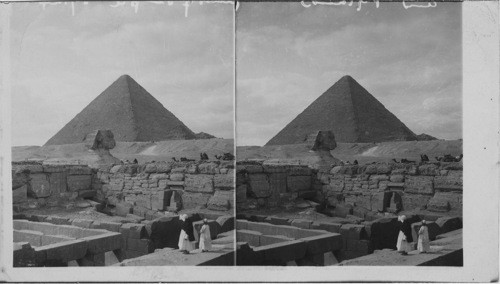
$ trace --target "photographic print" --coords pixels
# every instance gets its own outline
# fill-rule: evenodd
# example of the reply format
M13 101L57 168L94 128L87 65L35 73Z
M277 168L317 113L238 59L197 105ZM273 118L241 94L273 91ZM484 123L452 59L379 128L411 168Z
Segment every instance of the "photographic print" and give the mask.
M238 246L237 265L347 266L416 265L462 266L462 190L463 186L462 117L462 57L461 3L440 3L436 7L408 8L402 2L346 5L321 5L314 2L291 3L242 3L237 15L236 49L237 66L237 241L246 243Z
M159 2L68 2L38 3L12 3L11 30L12 93L12 127L13 263L14 267L221 265L234 265L234 211L233 80L234 60L233 5Z
M26 2L16 1L0 4L0 281L27 282L265 282L498 282L499 131L500 127L498 1L403 0L399 1L126 1Z

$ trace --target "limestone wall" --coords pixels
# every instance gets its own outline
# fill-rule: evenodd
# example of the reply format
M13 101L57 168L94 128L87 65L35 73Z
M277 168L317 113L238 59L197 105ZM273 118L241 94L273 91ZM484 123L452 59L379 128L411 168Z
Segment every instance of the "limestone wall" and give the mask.
M336 166L327 172L321 172L299 165L267 165L262 162L253 161L237 163L237 196L238 208L243 210L258 207L275 207L284 205L291 200L300 197L311 199L337 209L333 214L343 217L354 214L356 209L358 217L364 218L365 211L386 212L398 212L403 210L424 209L436 212L447 212L461 215L462 206L463 171L461 163L428 163L420 165L412 164L380 164Z
M56 206L65 200L74 200L79 197L82 198L93 198L97 193L95 182L96 170L84 165L44 165L34 162L22 162L18 163L12 163L12 178L13 200L14 205L18 208L35 208L45 206Z
M97 198L117 207L116 214L125 216L130 213L144 217L148 217L160 211L171 211L175 212L182 209L206 209L221 211L227 211L234 208L234 163L229 162L173 162L169 163L163 162L150 163L142 165L130 164L101 167L97 172L96 178L100 183Z
M305 165L282 165L284 164L269 165L259 162L237 162L236 191L236 200L240 209L254 208L256 205L260 207L276 207L281 205L298 197L314 197L321 188L322 184L317 181L316 174L312 169Z
M65 206L69 202L84 198L115 206L115 213L124 216L131 213L151 220L164 211L176 212L182 209L207 209L225 212L234 209L234 165L232 161L219 161L215 162L154 162L146 164L126 164L103 166L96 169L81 165L47 165L31 162L13 163L12 167L13 189L13 202L16 207L16 211L47 206Z

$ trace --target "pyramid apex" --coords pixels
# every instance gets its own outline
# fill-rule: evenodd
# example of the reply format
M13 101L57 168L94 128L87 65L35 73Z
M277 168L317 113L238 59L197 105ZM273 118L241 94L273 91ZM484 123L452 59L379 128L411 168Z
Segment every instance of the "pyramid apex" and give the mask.
M127 79L131 78L131 76L127 74L125 74L121 75L118 79Z
M340 78L337 82L346 82L348 83L355 82L355 80L352 76L348 75L344 75L344 76Z

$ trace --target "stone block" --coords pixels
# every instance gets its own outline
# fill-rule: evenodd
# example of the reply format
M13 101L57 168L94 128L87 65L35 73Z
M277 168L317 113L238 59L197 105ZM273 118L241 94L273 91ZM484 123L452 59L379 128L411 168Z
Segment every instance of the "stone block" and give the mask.
M91 228L91 226L93 222L93 220L83 219L73 219L73 222L72 220L71 225L76 226L82 228Z
M263 167L263 171L267 173L286 173L287 171L287 167L283 165L268 164L264 164Z
M68 168L68 174L71 175L90 175L92 174L92 170L90 167L86 166L71 166L69 167Z
M260 237L262 234L261 232L249 230L237 230L236 233L236 238L238 242L246 242L251 246L256 247L260 246Z
M150 164L146 164L144 170L145 173L153 173L157 172L157 169L156 164L152 163L148 163Z
M341 223L335 223L323 221L316 221L311 224L311 229L320 230L324 230L333 233L340 233L340 229L342 225Z
M312 182L311 176L289 176L291 175L287 176L287 185L288 191L292 192L305 191L309 191L311 190Z
M37 164L33 163L34 164L13 164L13 169L16 173L20 173L22 172L34 174L35 173L40 173L44 171L43 167L41 164Z
M54 172L49 175L49 181L52 195L53 194L57 194L68 191L67 190L67 176L66 172Z
M127 245L126 250L139 252L145 254L152 253L154 250L154 246L152 242L148 239L127 239Z
M132 213L137 216L141 217L141 220L145 219L146 215L146 212L150 209L139 206L134 206L133 209ZM130 214L128 214L127 216L128 218ZM132 219L134 219L133 217Z
M189 166L187 170L187 173L191 174L195 174L199 173L198 169L198 165L194 164L193 164Z
M172 181L184 181L185 176L184 175L183 173L172 173L171 175L170 173L169 179Z
M244 170L248 173L252 174L257 173L263 173L264 171L263 167L260 165L244 165Z
M306 253L307 255L311 255L329 252L339 250L343 248L343 242L341 234L331 233L322 234L314 236L306 237L299 239L305 242L307 246Z
M31 180L30 181L29 194L36 198L41 198L50 196L51 192L50 188L50 184L48 178L46 174L40 174L42 173L38 174L31 174L30 176Z
M454 192L437 192L429 201L427 206L429 211L444 212L440 209L442 205L447 203L449 207L448 211L449 210L457 212L461 212L463 207L463 197L462 193Z
M247 185L245 184L241 184L243 185L238 185L236 189L236 202L238 203L242 203L246 202L247 198Z
M249 190L258 198L263 198L271 196L271 192L267 175L263 174L250 174L249 177L249 182L250 188Z
M78 192L78 196L82 198L92 198L96 196L97 195L97 191L95 190L82 190Z
M439 168L439 167L433 164L426 164L418 166L418 172L420 175L429 176L433 176L440 175Z
M225 190L229 190L234 189L234 175L232 174L215 174L214 179L214 187L220 189Z
M274 263L285 264L291 261L304 258L306 255L307 246L305 242L300 240L293 241L289 241L277 243L260 247L254 248L254 252L258 254L262 254L263 258L268 263Z
M407 176L405 182L405 193L410 193L424 195L430 195L434 194L433 181L434 178L430 176Z
M227 232L235 229L235 220L234 216L226 215L225 215L217 218L216 221L220 226L221 227L220 232Z
M213 196L210 194L185 192L182 196L182 204L183 208L188 209L192 209L198 207L205 208L208 202L208 200Z
M334 212L334 216L339 217L345 218L348 215L352 215L353 210L353 206L348 204L337 204L335 207Z
M441 229L441 234L460 229L462 229L462 220L458 217L440 217L442 218L438 218L435 222Z
M122 224L121 223L106 221L94 221L94 222L91 227L92 228L99 229L103 229L112 232L120 232L120 229Z
M47 261L55 261L68 262L68 261L80 259L84 257L87 251L87 242L83 240L73 240L71 241L67 241L62 245L58 243L45 246L44 245L44 249Z
M13 233L13 239L15 243L20 242L28 242L31 246L36 247L38 247L42 245L42 239L43 233L37 231L27 230L14 230Z
M404 175L398 174L394 174L390 176L390 181L394 183L404 183Z
M215 192L214 191L213 182L213 176L211 175L201 175L203 174L195 175L189 175L189 174L185 176L185 183L184 181L185 190L189 192L211 193Z
M363 219L365 219L366 214L370 211L370 210L364 207L359 206L355 206L353 209L353 215Z
M64 236L56 236L46 235L42 235L41 238L41 246L55 244L68 241L75 240L75 238L72 238Z
M456 175L449 175L445 176L436 176L434 179L434 187L436 190L445 191L462 191L463 189L463 180L461 174L460 176Z
M287 237L286 236L272 235L260 235L259 242L261 246L265 246L269 245L283 242L287 241L291 241L295 239Z
M433 196L427 195L413 194L407 193L405 192L402 196L403 210L409 210L426 208L427 205L432 197Z
M71 220L70 219L66 217L54 216L49 216L45 219L45 223L46 222L57 225L69 225L71 224Z
M23 186L22 186L12 190L12 195L13 203L15 204L25 202L27 201L27 191L28 187L29 186L25 185Z
M345 183L343 179L330 179L330 183L328 189L328 190L340 192L344 190L344 187Z
M165 162L160 162L156 164L157 172L160 173L169 173L171 170L171 165Z
M236 222L236 229L239 230L246 230L248 226L249 221L240 219L237 219Z
M313 222L312 220L300 219L294 219L291 221L291 225L296 227L306 229L310 229L311 225Z
M138 206L145 208L150 209L152 208L151 201L151 195L147 194L148 195L145 194L141 195L137 195L136 198L135 204Z
M268 216L264 221L271 224L278 225L290 225L291 223L291 221L289 219L272 216Z
M115 213L120 216L125 216L128 214L132 213L133 209L133 204L126 202L119 202L115 204Z
M260 232L266 235L281 235L292 238L298 238L299 234L299 228L293 226L275 225L267 223L257 222L247 222L240 225L242 226L246 225L246 229ZM238 231L239 229L237 225Z
M92 176L90 175L71 175L67 177L67 187L68 191L73 191L87 190L91 190L92 180Z
M358 240L365 239L368 237L367 236L364 225L346 224L345 224L341 226L340 230L340 234L346 239L353 240Z
M310 176L312 173L312 169L307 166L290 166L287 172L289 176Z
M287 192L287 174L285 173L271 173L269 176L269 187L272 193L273 192L283 193Z
M208 200L207 207L208 209L220 211L224 211L228 210L234 206L235 191L234 190L226 191L217 190L213 196Z
M134 207L133 209L133 213L128 214L124 217L126 217L126 223L140 223L145 220L145 213L147 210L147 209L140 207Z
M138 239L147 238L147 232L144 224L127 223L120 226L120 232L125 238L130 239Z
M357 252L362 255L364 255L371 254L373 251L373 247L370 240L355 240L347 239L345 243L345 250L348 251Z
M198 165L198 171L202 174L208 174L210 175L217 174L219 173L218 164L213 162L209 162L211 163L205 163Z

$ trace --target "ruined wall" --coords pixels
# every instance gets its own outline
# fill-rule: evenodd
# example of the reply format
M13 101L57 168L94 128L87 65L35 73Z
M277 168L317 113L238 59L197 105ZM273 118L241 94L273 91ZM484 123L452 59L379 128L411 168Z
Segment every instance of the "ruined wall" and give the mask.
M92 169L87 166L79 165L44 165L34 162L20 162L18 163L12 163L12 178L13 200L14 208L18 211L29 208L36 208L46 206L57 206L63 202L69 200L74 200L78 198L93 198L97 193L95 184L96 180L96 170Z
M256 207L275 207L283 205L299 197L312 198L321 190L322 184L317 181L316 174L312 169L305 165L284 165L280 164L272 165L263 164L263 162L251 161L237 162L236 191L236 200L238 204L238 209L252 209Z
M45 226L46 228L48 224L59 225L54 227L54 234L65 235L80 228L84 230L105 230L111 232L119 233L120 237L113 242L115 244L119 246L120 250L115 250L114 252L119 261L137 257L151 253L156 249L168 247L173 248L177 248L178 241L181 228L181 222L178 215L164 216L150 220L125 220L130 222L125 223L116 221L109 221L85 219L74 219L65 217L50 215L43 215L24 213L18 213L13 216L15 220L28 220L37 223L36 227ZM188 215L192 221L196 239L198 241L199 232L204 218L208 219L212 238L215 239L219 234L230 231L234 229L234 218L232 215L201 213L195 213ZM33 258L31 248L19 244L14 246L14 258L16 266L37 266L27 260ZM107 265L102 258L98 263L92 264L86 261L85 265L96 265L98 266ZM32 247L37 244L30 241ZM73 254L73 251L68 251L69 254ZM50 230L47 234L51 234Z
M41 207L66 206L70 202L80 199L91 199L109 205L115 206L115 213L124 216L131 213L151 220L161 215L162 211L169 211L176 212L182 209L206 209L221 211L228 211L234 208L234 164L230 161L218 161L214 162L156 162L145 164L126 164L102 166L96 169L81 165L47 165L31 162L13 163L12 167L13 189L13 201L16 212Z
M461 163L428 163L420 165L412 164L388 164L350 165L333 167L329 172L319 172L305 166L291 165L267 165L261 162L238 162L237 169L237 196L238 208L243 210L258 207L273 207L282 206L292 199L299 197L311 199L337 209L333 214L343 217L355 213L364 219L366 211L391 212L395 213L404 210L425 209L436 212L447 212L460 215L462 210L462 204L463 172Z
M97 179L100 183L97 198L116 207L116 214L125 216L130 213L150 219L156 212L169 211L175 212L182 209L202 209L207 208L211 210L226 211L233 209L234 197L234 165L232 161L224 162L155 162L142 165L130 164L101 167L97 173Z
M420 165L410 164L375 164L360 166L341 166L335 167L328 173L318 174L322 184L322 193L329 205L346 204L365 208L372 211L384 212L388 211L394 213L404 210L425 209L436 212L448 212L461 215L462 209L463 172L461 163L428 163Z

